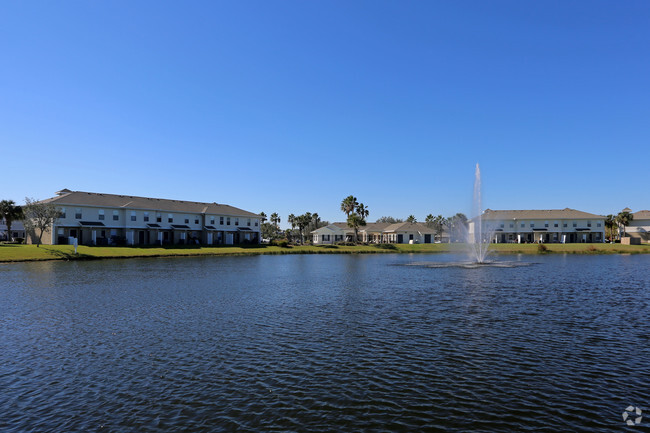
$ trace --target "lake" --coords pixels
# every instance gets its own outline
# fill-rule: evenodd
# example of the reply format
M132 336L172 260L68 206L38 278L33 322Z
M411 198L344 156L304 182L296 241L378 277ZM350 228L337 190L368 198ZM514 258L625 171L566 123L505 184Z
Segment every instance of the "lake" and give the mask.
M650 426L650 255L594 255L500 256L507 266L470 268L450 265L464 258L453 255L307 255L147 259L0 264L0 432L71 432L272 431L568 431L607 432L626 428L621 414L631 405L647 411L640 425Z

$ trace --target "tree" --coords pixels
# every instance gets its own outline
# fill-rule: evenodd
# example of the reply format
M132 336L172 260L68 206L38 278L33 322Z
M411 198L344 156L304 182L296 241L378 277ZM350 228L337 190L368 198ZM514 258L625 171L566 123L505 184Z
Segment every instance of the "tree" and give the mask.
M369 215L369 211L367 207L363 203L359 203L356 208L356 211L348 217L347 222L349 227L354 229L355 233L355 242L358 242L358 230L359 226L363 226L367 225L366 219Z
M406 220L407 222L412 223L416 223L417 221L416 217L413 215L409 215L409 216Z
M621 225L623 229L623 235L621 236L625 237L626 235L626 226L628 226L633 219L633 215L628 211L624 210L617 215L616 220L619 225L619 235L620 233L620 229Z
M343 200L341 204L341 211L345 213L347 218L349 218L350 214L354 212L354 211L358 205L357 198L351 195L350 195Z
M383 216L376 220L377 223L387 223L392 224L399 223L403 222L403 220L399 218L395 218L390 216Z
M279 228L279 224L281 221L281 219L277 212L273 212L270 217L270 222L277 228L275 229Z
M296 218L296 224L298 227L300 235L301 240L301 244L304 244L304 229L311 223L312 217L311 213L308 212L302 215L301 215Z
M609 238L610 242L613 242L615 236L614 229L617 228L617 221L615 216L611 214L610 214L605 217L605 226L609 231L609 236L606 236Z
M11 241L11 230L12 222L23 219L23 210L21 206L17 206L13 200L2 200L0 203L0 218L5 220L7 228L7 241Z
M347 219L347 225L354 230L354 238L356 243L358 239L358 230L359 226L365 226L366 222L361 218L361 216L356 213L352 213Z
M442 216L443 215L439 215L435 217L434 216L432 224L433 228L438 236L439 240L442 241L442 237L444 232L444 228L448 223L447 219Z
M467 217L462 213L458 213L453 216L447 219L448 226L450 227L450 243L453 237L457 240L460 238L464 238L464 234L467 230Z
M266 214L264 212L260 212L258 215L260 216L261 220L261 222L262 224L266 222L267 218Z
M435 217L431 214L430 214L425 217L425 222L428 228L433 228L434 226Z
M293 213L288 216L287 221L291 226L291 234L295 229L297 221L296 217ZM291 240L291 236L288 236L288 239Z
M34 199L26 198L25 201L25 205L23 208L25 229L32 237L37 236L37 247L41 244L42 236L45 230L51 227L57 219L61 216L61 212L54 204L41 202Z

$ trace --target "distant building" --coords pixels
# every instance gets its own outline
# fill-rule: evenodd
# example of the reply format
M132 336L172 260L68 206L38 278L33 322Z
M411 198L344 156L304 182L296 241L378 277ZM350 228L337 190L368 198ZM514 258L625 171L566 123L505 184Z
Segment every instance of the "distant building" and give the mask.
M481 217L483 237L489 237L490 242L505 243L521 243L532 242L555 243L593 243L604 242L605 236L605 225L603 216L580 211L574 209L566 208L559 210L485 210ZM476 217L469 221L468 230L470 237L478 230Z
M627 235L631 237L638 238L642 242L650 242L650 210L643 210L632 213L631 210L629 210L633 217L633 219L630 223L625 230Z
M91 245L165 245L192 244L215 245L247 243L260 243L260 215L223 204L173 200L65 190L57 191L57 196L41 202L56 204L62 215L42 238L43 244L68 244L77 239L78 244Z
M387 223L368 223L364 226L360 226L358 230L358 241L366 243L432 243L436 241L436 232L425 224L417 223L402 222L393 224ZM339 222L318 229L311 232L312 236L312 240L314 244L331 244L344 241L352 241L354 238L354 230L348 227L347 223ZM444 242L448 241L448 235L444 233L442 239Z
M4 219L0 219L0 241L11 241L17 239L25 239L25 230L22 221L12 221L11 226L11 233L8 233L7 228L6 222Z

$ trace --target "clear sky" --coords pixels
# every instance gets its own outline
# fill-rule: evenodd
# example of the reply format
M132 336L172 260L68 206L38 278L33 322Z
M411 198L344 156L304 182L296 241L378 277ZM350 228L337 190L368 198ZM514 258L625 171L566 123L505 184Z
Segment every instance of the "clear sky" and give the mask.
M449 216L462 211L470 216L475 163L481 163L484 207L495 209L548 209L569 207L600 214L616 213L628 205L632 210L650 209L650 2L645 1L266 1L128 1L1 2L0 7L0 199L47 198L64 189L225 203L255 212L280 213L284 225L288 213L317 212L324 220L343 221L340 203L350 193L370 208L370 221L385 215L404 218L413 213L420 221L429 213Z

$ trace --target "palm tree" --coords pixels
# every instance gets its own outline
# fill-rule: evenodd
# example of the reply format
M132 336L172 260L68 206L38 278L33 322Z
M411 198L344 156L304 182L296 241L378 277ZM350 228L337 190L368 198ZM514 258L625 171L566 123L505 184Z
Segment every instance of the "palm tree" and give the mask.
M350 195L343 200L341 204L341 211L345 213L347 218L349 218L350 214L355 210L358 205L357 198L351 195Z
M442 241L442 237L444 230L444 226L448 224L448 220L441 215L436 216L430 215L427 218L427 225L435 230L436 234L441 242Z
M262 223L264 223L267 219L267 217L265 213L264 212L260 212L258 215L260 216L261 222Z
M358 240L358 230L359 226L365 226L366 224L365 220L358 214L356 213L352 213L347 219L347 224L350 228L354 229L354 241L357 242Z
M2 200L0 203L0 217L5 220L7 228L7 241L11 241L11 226L13 221L20 220L24 217L22 208L21 206L17 206L13 200Z
M609 231L609 238L610 242L614 242L614 229L617 225L616 217L614 215L610 214L605 217L605 222L604 222L606 227Z
M292 231L295 230L296 224L297 222L296 217L294 214L290 214L287 219L287 222L291 225Z
M278 213L275 212L271 214L270 219L271 223L277 228L275 229L279 228L279 224L281 220L278 214Z
M304 229L311 223L312 217L311 213L308 212L302 215L301 215L296 218L296 224L298 227L302 244L304 245Z
M412 223L416 223L417 221L416 217L413 215L409 215L409 216L406 220L407 222Z
M626 235L626 228L633 219L633 215L628 211L624 210L617 215L616 220L617 221L619 225L623 227L623 235L621 236L625 237Z
M426 216L425 221L426 225L430 228L434 228L435 218L432 214L430 214Z

